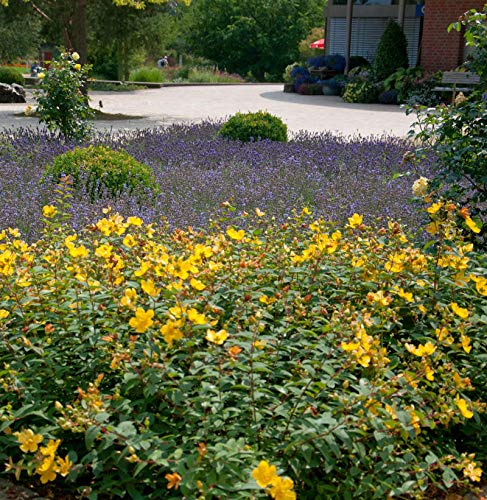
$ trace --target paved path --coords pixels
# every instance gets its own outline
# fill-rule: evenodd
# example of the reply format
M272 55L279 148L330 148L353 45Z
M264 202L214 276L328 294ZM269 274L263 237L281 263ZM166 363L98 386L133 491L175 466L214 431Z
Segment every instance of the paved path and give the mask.
M101 129L128 129L153 127L175 123L197 122L208 118L221 119L229 116L238 111L243 112L265 110L282 118L292 133L303 129L312 132L328 131L346 135L375 135L384 133L405 137L414 118L405 116L404 111L397 106L353 104L344 103L340 97L316 96L306 96L284 93L282 85L268 85L166 87L162 88L127 92L90 92L92 106L98 108L101 100L104 112L138 116L144 118L116 121L97 121L95 127ZM0 104L0 129L33 126L37 125L37 119L15 116L15 113L22 113L26 106L22 104Z

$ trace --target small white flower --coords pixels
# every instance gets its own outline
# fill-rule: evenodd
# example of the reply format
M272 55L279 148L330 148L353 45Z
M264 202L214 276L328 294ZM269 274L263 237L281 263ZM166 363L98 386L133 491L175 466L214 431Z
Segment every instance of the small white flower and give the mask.
M72 54L72 58L74 61L78 61L80 57L78 53L77 52L73 52Z

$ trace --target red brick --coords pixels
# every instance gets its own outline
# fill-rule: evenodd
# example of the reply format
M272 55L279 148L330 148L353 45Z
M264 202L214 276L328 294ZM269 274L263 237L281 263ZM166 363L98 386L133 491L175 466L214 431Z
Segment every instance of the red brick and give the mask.
M433 71L453 69L462 63L463 57L463 51L464 45L463 34L455 31L448 33L447 29L450 24L455 21L465 12L470 9L482 10L485 0L425 0L425 11L421 44L421 56L420 65L427 71Z

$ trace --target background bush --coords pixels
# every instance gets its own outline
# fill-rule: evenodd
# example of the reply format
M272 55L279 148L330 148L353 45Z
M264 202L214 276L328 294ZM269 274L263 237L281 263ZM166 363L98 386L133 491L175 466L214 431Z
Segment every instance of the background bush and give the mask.
M407 41L403 31L399 25L394 20L390 20L379 42L376 53L373 65L375 75L378 80L384 80L400 68L408 68L409 64L407 50Z
M130 73L129 81L140 82L151 82L155 83L160 82L164 82L165 80L163 73L159 68L142 67L135 70Z
M219 134L223 137L244 142L263 140L267 139L280 142L287 142L287 126L283 123L281 119L267 112L259 111L255 113L237 113L228 120L220 129Z
M157 185L152 174L150 167L139 162L125 151L116 151L104 146L91 146L84 148L76 148L56 157L51 165L46 168L45 176L50 177L57 184L62 177L67 175L71 176L75 186L83 184L92 201L105 196L118 197L124 194L129 196L134 194L142 198L149 192L157 192Z
M0 83L11 84L15 83L19 85L24 85L24 80L21 74L16 70L11 68L5 67L0 67Z
M365 82L349 82L345 87L343 95L343 101L351 103L371 103L377 101L378 91L377 87L372 83L363 81Z

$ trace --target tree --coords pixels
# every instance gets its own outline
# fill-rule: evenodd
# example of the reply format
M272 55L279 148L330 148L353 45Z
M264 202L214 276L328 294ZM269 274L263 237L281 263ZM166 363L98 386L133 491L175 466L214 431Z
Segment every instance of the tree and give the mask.
M99 0L90 5L88 12L88 18L90 29L88 44L90 57L95 63L95 73L98 68L109 65L108 71L112 77L127 80L129 76L130 61L135 54L140 53L141 47L155 56L161 56L161 47L164 43L164 37L169 35L168 26L174 27L173 17L168 11L167 6L159 5L149 5L143 10L136 10L130 7L120 6L115 6L111 0ZM110 23L106 23L106 19L110 19Z
M0 61L13 61L28 54L34 55L37 51L41 27L41 22L32 12L30 8L23 2L13 5L8 9L0 9ZM22 32L22 36L18 35Z
M87 12L88 4L97 0L10 0L11 4L23 2L28 2L35 13L40 16L43 20L56 26L62 33L64 41L64 46L68 49L77 51L80 55L80 62L85 64L87 57ZM145 9L150 4L155 4L162 5L170 2L173 0L112 0L113 4L122 7L129 7L139 10ZM0 6L8 7L9 0L0 0ZM192 0L182 0L182 2L188 4Z
M383 33L378 46L374 62L374 69L376 77L380 80L384 80L400 68L408 68L407 40L401 27L395 21L391 19L388 24Z
M245 75L249 73L260 80L267 74L279 77L287 65L298 58L298 44L306 35L310 28L322 21L324 0L226 0L193 0L193 19L187 34L190 46L195 54L208 58L227 70Z

